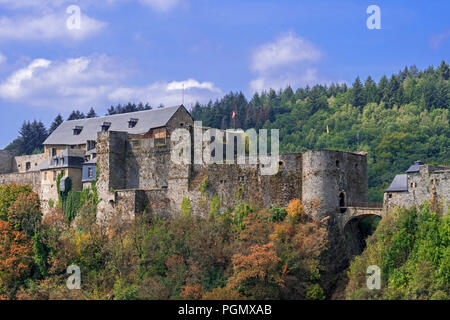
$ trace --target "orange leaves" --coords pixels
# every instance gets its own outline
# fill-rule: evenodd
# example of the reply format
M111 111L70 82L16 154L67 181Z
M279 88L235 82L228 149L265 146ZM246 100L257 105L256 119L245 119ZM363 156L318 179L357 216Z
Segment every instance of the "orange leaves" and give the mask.
M181 298L191 300L199 300L202 298L203 294L203 287L199 284L195 284L197 285L187 285L182 287L180 295Z
M233 289L250 282L259 282L265 285L271 284L278 286L282 286L283 282L281 275L278 269L278 264L281 260L277 255L273 243L269 243L264 245L257 245L250 248L250 255L235 254L232 259L234 273L228 282L228 286Z
M291 200L287 208L286 207L286 211L290 217L295 218L299 218L305 213L304 208L300 200L298 199L295 199Z
M31 242L26 237L23 233L13 230L8 222L0 221L0 287L6 288L14 284L18 280L27 275L30 271L32 260L32 254L33 254Z

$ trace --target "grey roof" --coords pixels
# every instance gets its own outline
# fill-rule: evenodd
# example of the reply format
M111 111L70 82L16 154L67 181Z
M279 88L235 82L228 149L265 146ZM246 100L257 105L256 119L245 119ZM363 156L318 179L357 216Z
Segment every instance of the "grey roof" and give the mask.
M419 172L420 168L421 167L425 164L419 160L414 163L414 164L410 166L406 172L406 173L410 173Z
M385 192L403 192L408 191L408 185L407 174L397 174L388 189L385 190Z
M63 122L44 142L44 145L77 145L84 144L89 140L97 141L97 134L100 130L104 122L112 123L108 131L121 131L133 134L146 134L150 129L165 126L170 119L181 106L176 106L172 107L160 108L136 112L84 119L68 121ZM129 128L129 123L130 119L139 119L134 128ZM83 127L79 135L74 135L73 129L80 126Z
M50 161L46 160L41 163L37 166L35 170L44 170L60 168L81 168L82 164L84 160L85 151L80 149L74 149L66 148L66 149L50 159ZM59 161L64 158L64 163L62 164L59 162L57 166L55 162L56 158Z

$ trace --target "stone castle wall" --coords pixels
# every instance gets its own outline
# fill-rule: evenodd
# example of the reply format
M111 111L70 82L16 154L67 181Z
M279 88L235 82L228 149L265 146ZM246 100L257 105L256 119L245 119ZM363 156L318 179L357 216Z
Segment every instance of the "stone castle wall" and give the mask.
M32 171L45 160L48 159L46 153L41 153L43 154L28 155L18 156L14 158L13 170L19 172L23 172ZM29 166L28 170L27 168L27 163Z
M13 173L14 169L13 163L15 154L13 152L6 150L0 150L0 174Z
M25 185L29 185L33 187L33 191L39 194L39 197L42 198L41 185L41 179L39 171L33 171L35 172L17 173L0 174L0 185L13 184Z
M368 195L367 164L366 154L351 153L336 151L322 150L320 151L308 151L303 154L303 168L302 177L303 183L302 198L305 209L309 214L315 215L319 214L318 218L323 218L340 211L341 203L341 196L345 206L351 206L357 203L368 203Z
M393 192L385 193L384 198L384 209L386 212L390 211L396 207L404 207L408 208L419 205L427 201L438 203L441 208L442 213L446 213L450 206L450 169L440 169L440 168L428 165L425 165L420 168L419 172L408 173L407 177L408 185L408 191L402 192Z

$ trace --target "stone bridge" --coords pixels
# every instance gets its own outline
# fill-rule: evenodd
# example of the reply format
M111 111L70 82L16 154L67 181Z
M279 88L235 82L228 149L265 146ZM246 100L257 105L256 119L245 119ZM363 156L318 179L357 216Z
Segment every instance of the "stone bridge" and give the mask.
M341 207L341 214L339 219L339 225L342 231L345 227L350 220L355 219L361 218L365 216L376 216L383 217L384 213L382 206L382 203L365 203L363 204L355 204L343 207Z

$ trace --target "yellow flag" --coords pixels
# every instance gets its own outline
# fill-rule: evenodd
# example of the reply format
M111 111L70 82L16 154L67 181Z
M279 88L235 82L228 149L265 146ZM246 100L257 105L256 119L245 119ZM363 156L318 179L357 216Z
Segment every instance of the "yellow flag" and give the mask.
M327 124L326 128L327 130L327 134L329 134L329 128Z

